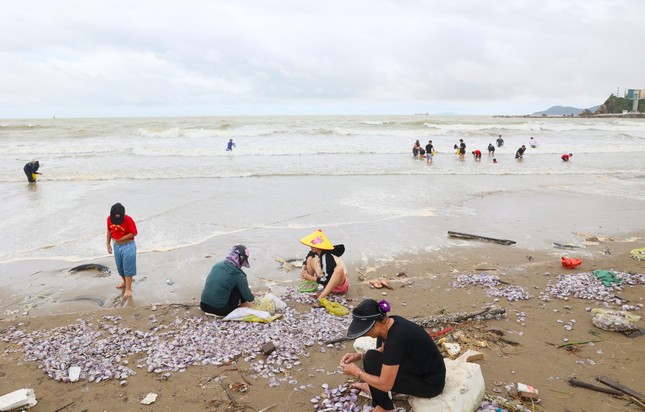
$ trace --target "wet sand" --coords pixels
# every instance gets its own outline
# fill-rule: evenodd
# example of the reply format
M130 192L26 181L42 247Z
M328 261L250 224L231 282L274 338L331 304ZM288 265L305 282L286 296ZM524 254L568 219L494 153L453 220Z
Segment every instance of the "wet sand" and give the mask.
M638 391L643 392L641 364L645 358L645 346L640 338L629 338L619 333L602 331L592 325L586 307L603 307L599 302L578 299L542 301L537 298L549 279L554 282L558 275L605 269L643 273L645 264L629 258L629 250L645 244L645 232L633 232L620 239L600 239L584 248L567 251L552 248L536 250L471 241L459 241L458 246L430 253L399 256L392 261L367 266L354 262L349 265L352 286L348 295L352 305L367 297L389 299L394 313L408 318L433 316L441 312L474 312L494 302L482 289L471 286L459 290L450 285L459 274L486 272L496 274L504 281L527 288L533 298L514 302L502 299L495 303L507 309L506 319L457 325L474 341L486 341L489 347L477 349L484 353L484 359L478 362L482 367L488 393L507 384L521 382L540 389L541 406L547 411L638 410L624 400L588 390L569 386L565 380L574 377L593 384L597 375L609 376ZM259 410L274 405L270 410L313 410L309 399L321 393L323 382L335 387L347 381L347 377L336 372L341 354L352 350L350 341L324 352L316 345L308 349L309 357L302 358L302 365L290 372L299 384L312 384L305 389L294 390L294 386L285 383L269 388L267 379L250 377L253 373L241 358L234 364L219 366L190 366L184 373L172 373L168 380L161 379L159 375L141 370L122 387L116 379L93 384L83 381L71 384L58 383L43 375L36 362L24 362L20 352L6 351L16 347L0 341L3 355L0 359L0 394L26 387L34 388L39 403L33 410L93 411L98 410L232 410L234 400L239 410ZM46 306L65 313L51 314L37 308L4 311L0 328L22 324L25 330L49 329L74 323L79 319L99 321L106 314L123 316L122 325L144 331L151 328L149 315L155 314L158 324L168 323L187 314L201 316L194 291L201 289L201 283L195 280L190 292L184 291L181 282L168 286L163 280L149 277L136 283L134 300L124 307L101 309L93 301L85 300L63 303L64 293ZM78 286L68 297L98 294L90 286L100 280L105 290L101 296L108 300L117 295L115 278L98 278L96 273L68 275ZM371 277L387 275L395 290L371 289L365 281L359 282L359 272ZM625 287L621 296L632 304L645 303L645 286ZM603 340L590 345L578 345L576 352L554 347L566 338L573 341ZM583 258L583 265L573 271L562 268L560 262L561 255ZM492 329L503 331L507 339L520 343L516 347L495 339ZM139 403L149 391L160 395L151 407ZM565 330L558 320L572 320L578 322L572 331ZM135 295L145 289L161 289L145 298ZM527 313L524 327L517 320L517 312ZM274 284L275 291L290 283L286 281ZM301 312L310 310L307 306L295 304ZM397 278L399 272L406 272L407 278ZM589 329L598 332L599 336L588 334ZM235 390L244 387L249 388L244 393ZM149 297L162 297L158 300L147 301ZM65 269L61 263L54 271ZM230 389L228 395L224 390L222 384ZM39 286L36 279L30 287Z

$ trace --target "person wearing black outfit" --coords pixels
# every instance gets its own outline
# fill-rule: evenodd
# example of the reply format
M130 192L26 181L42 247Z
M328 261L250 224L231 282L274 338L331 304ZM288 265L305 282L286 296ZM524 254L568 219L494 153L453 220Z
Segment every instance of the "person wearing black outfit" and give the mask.
M522 159L523 157L523 155L526 150L526 149L525 145L523 145L516 151L515 158L518 159Z
M371 299L365 299L352 310L352 321L347 332L347 337L352 340L364 335L383 341L381 346L374 350L368 350L364 356L360 353L347 353L342 357L340 365L346 375L355 376L365 383L357 383L353 386L371 394L374 411L389 411L394 409L391 392L406 394L429 399L442 393L445 385L446 368L442 357L434 342L422 327L400 316L387 316L391 304L384 300L377 302ZM364 370L355 364L362 359Z

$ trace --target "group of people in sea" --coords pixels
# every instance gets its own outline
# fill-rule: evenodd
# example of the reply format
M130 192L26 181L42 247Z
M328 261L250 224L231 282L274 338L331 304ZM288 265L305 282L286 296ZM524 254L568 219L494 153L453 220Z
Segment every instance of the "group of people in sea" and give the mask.
M357 352L344 354L339 362L343 372L358 379L354 387L370 394L375 412L394 410L392 392L427 398L439 395L443 390L445 383L446 368L439 350L430 336L421 326L400 316L388 316L392 306L385 300L364 299L351 312L352 320L346 333L348 340L366 336L376 339L376 348L363 353ZM239 307L252 307L256 296L250 289L246 275L242 268L249 268L249 250L245 245L237 244L232 247L227 257L213 266L205 282L200 301L200 307L206 314L225 316ZM350 286L346 266L340 258L345 249L343 245L334 245L320 229L300 239L300 243L311 248L303 261L299 275L302 280L316 283L318 288L314 291L317 301L313 307L320 307L320 302L331 294L346 294Z
M424 157L429 165L431 163L435 153L434 145L430 139L427 145L423 149L419 140L416 140L412 149L413 157L423 159ZM466 153L466 144L463 139L459 139L459 142L452 147L461 160L464 158ZM495 154L496 147L490 142L487 148L489 157L491 157L494 164L498 163ZM515 153L515 159L522 159L526 150L526 146L522 145ZM482 153L480 149L476 149L471 152L475 161L481 161ZM504 140L500 134L495 142L498 148L504 146ZM536 149L538 145L534 137L531 137L529 141L529 146ZM573 154L571 153L561 155L561 161L569 161Z

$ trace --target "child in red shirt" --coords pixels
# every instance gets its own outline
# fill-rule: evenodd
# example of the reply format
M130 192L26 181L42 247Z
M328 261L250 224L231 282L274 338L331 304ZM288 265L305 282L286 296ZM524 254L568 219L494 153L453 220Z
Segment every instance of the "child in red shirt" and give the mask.
M123 298L126 299L132 296L132 277L136 275L136 245L134 238L138 234L135 222L130 216L126 215L124 206L117 202L111 207L110 214L107 219L107 227L106 244L108 253L112 255L114 245L114 252L115 260L118 272L123 280L117 287L119 289L124 289Z

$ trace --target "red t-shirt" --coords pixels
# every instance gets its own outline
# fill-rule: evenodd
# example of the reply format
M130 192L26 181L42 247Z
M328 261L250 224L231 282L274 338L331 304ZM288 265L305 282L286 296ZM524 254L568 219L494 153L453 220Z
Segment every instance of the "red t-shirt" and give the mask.
M474 152L475 156L481 156L481 151L479 150L475 150Z
M561 156L561 159L564 161L568 161L569 159L569 155L565 154Z
M120 225L116 225L112 224L110 216L108 216L107 221L107 227L111 234L111 239L117 240L130 233L136 236L138 234L136 226L134 221L129 215L125 215L123 223Z

